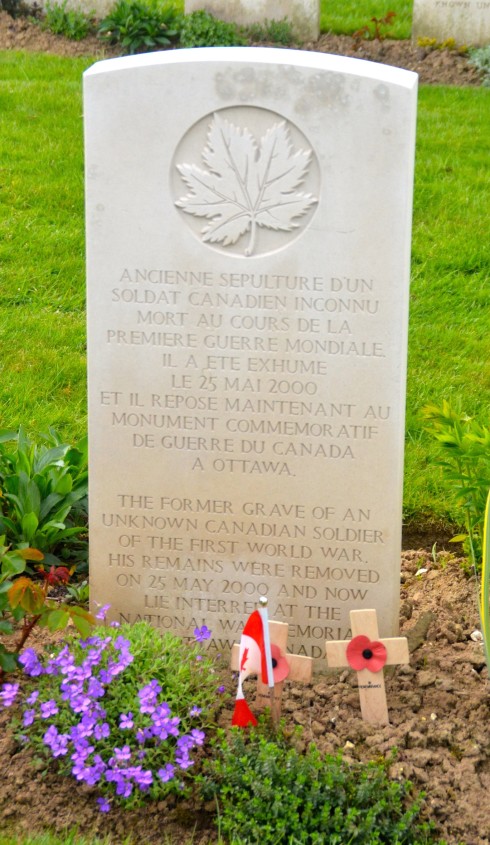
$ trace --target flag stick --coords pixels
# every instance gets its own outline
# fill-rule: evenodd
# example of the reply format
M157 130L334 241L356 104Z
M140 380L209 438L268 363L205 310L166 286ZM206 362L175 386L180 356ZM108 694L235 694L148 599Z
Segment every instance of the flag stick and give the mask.
M267 682L269 687L271 710L271 717L273 722L276 722L275 713L274 682L272 658L268 617L268 611L267 609L268 601L267 597L263 596L259 598L259 612L262 619L263 627L264 645L267 673Z

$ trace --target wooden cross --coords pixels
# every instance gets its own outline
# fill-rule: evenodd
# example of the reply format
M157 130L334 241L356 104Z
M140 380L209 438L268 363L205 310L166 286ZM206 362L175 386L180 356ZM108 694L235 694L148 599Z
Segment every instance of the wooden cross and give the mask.
M349 641L326 641L326 653L328 665L335 668L352 667L347 654L348 647L356 637L365 637L367 641L358 640L354 645L359 653L357 660L352 656L353 661L368 666L371 658L376 666L376 654L384 650L375 647L382 643L386 651L386 658L383 665L392 665L407 664L409 660L408 640L403 637L379 639L376 610L354 610L350 612L351 627L353 640ZM373 672L368 668L354 668L357 673L362 719L372 724L389 724L383 668Z
M306 656L290 654L286 653L288 633L288 623L269 621L269 629L271 645L277 646L289 665L289 672L287 679L303 683L307 683L311 680L313 659ZM281 714L282 694L284 681L274 684L273 693L273 700L271 704L271 695L269 687L258 676L255 706L258 711L263 711L266 707L271 706L271 716L275 724L279 719ZM231 661L231 671L239 671L239 658L240 644L234 644L232 648Z

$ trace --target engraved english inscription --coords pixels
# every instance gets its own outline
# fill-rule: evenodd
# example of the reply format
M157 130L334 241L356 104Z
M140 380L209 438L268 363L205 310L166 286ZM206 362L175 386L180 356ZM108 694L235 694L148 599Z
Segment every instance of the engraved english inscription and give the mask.
M239 243L246 257L262 252L257 237L259 228L285 233L284 246L290 239L287 235L303 225L305 216L319 201L313 194L300 189L309 173L312 156L312 149L294 148L288 123L271 114L273 122L259 139L245 126L237 125L216 112L212 116L207 135L207 142L201 154L205 169L193 163L177 163L176 167L189 192L174 203L187 215L204 218L208 221L199 231L203 243L220 244L225 248Z

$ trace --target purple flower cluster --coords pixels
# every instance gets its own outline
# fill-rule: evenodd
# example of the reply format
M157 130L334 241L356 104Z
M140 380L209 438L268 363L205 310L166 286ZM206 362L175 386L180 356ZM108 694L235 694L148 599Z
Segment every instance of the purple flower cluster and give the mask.
M18 693L19 689L19 684L15 684L5 683L0 691L0 699L5 707L11 706L14 702Z
M67 645L43 666L33 649L27 648L19 658L25 674L33 678L44 675L57 677L57 691L53 693L53 683L47 684L51 696L43 701L38 689L28 696L22 719L23 728L35 727L39 735L39 727L44 721L46 729L41 730L43 744L53 757L66 759L70 773L80 782L125 799L136 793L147 793L159 784L167 784L193 765L191 751L204 743L205 734L197 728L181 734L181 720L172 714L168 703L161 700L162 688L155 678L138 690L136 698L132 697L131 707L118 714L114 724L110 724L110 719L102 703L110 684L133 660L129 641L120 635L116 636L92 636L81 642L82 658L78 662ZM0 701L6 708L14 702L19 688L19 684L4 684L0 691ZM110 810L110 801L104 797L97 800L102 813ZM194 706L188 713L196 717L202 710Z
M189 754L192 749L196 746L200 746L204 743L205 734L197 729L193 729L190 734L179 737L177 741L176 762L181 769L186 769L193 765L194 761L190 759Z

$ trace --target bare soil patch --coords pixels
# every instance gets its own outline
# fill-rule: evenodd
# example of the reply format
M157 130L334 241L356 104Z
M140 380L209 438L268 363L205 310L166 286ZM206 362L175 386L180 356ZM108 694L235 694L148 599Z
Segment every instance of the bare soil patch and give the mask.
M342 748L346 759L365 761L390 756L396 747L397 755L390 769L393 778L410 778L417 789L426 791L425 815L437 824L438 833L451 845L490 845L489 795L490 791L490 687L481 644L470 639L478 625L477 594L474 578L464 572L459 561L443 553L436 564L426 551L409 551L402 554L401 597L401 631L410 639L411 665L385 670L391 725L379 729L361 721L355 674L347 671L316 676L310 685L302 687L286 683L282 709L288 726L302 725L304 747L313 740L323 752L335 753ZM7 832L34 831L52 829L59 833L74 825L84 835L110 835L114 845L119 845L130 832L135 842L161 845L164 833L173 845L189 845L205 845L218 841L212 820L214 809L192 801L176 803L174 799L132 811L113 809L107 816L99 813L95 800L96 792L57 775L54 762L46 771L35 767L30 751L18 744L9 731L10 710L0 711L0 830ZM230 671L223 666L221 677L231 694L220 715L221 725L230 725L236 685ZM36 632L34 647L46 645L44 633ZM250 679L247 696L253 697L254 682Z
M453 85L460 86L477 86L481 84L481 73L468 63L468 56L459 54L457 50L423 48L407 40L362 41L358 48L351 37L325 34L314 44L306 45L307 49L353 57L395 66L417 72L421 84Z
M301 45L303 49L354 57L404 68L417 72L421 83L464 86L477 86L481 84L481 74L468 63L467 56L462 56L455 50L433 50L419 47L408 40L363 41L358 47L352 37L329 34L323 34L318 41ZM24 17L14 19L5 12L0 12L0 50L26 50L66 56L93 56L97 58L109 58L121 55L119 50L103 44L94 34L81 41L73 41L43 30L35 23Z

